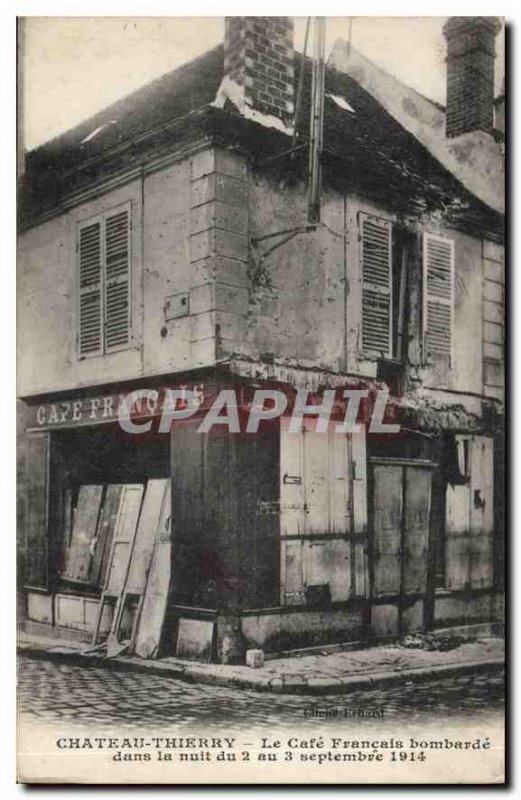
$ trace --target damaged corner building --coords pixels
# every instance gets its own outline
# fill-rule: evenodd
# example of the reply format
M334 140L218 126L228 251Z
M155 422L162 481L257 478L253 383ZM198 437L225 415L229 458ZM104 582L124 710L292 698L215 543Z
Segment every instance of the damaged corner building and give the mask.
M271 653L334 643L367 643L438 631L488 631L502 623L504 583L504 212L503 207L504 97L494 98L495 41L500 25L496 18L451 17L443 27L447 48L447 108L430 101L339 39L325 62L323 20L314 21L312 53L294 51L292 21L285 17L227 17L223 44L137 91L25 156L19 199L19 559L20 623L26 631L151 658L164 655L240 663L251 648ZM250 436L217 426L202 434L194 418L142 437L124 434L114 411L120 394L174 385L205 392L208 387L232 387L241 394L277 384L290 392L359 386L388 390L399 434L316 432L316 417L307 417L300 433L291 433L284 416Z

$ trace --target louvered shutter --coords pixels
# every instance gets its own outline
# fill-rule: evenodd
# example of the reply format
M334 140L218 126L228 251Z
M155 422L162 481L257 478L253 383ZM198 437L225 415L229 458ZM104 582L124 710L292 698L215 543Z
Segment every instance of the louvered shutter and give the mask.
M361 213L360 220L361 262L362 280L362 332L361 343L363 352L391 357L392 353L392 226L389 221Z
M130 211L128 207L106 216L104 230L105 258L105 301L104 305L105 347L107 351L120 348L129 344L130 336Z
M453 333L453 294L454 272L454 243L450 240L429 234L425 234L423 249L423 268L424 275L423 298L424 344L426 356L439 355L451 358Z
M102 263L101 240L101 220L97 219L80 226L78 233L78 280L79 284L78 301L78 348L80 357L96 355L102 352L103 343L102 330Z

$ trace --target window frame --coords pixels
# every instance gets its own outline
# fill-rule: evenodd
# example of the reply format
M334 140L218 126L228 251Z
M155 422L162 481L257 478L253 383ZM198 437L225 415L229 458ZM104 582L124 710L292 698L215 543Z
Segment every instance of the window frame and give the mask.
M132 239L133 226L132 213L132 202L129 200L84 219L78 220L76 224L75 241L75 294L76 316L76 352L77 360L83 360L107 355L129 349L133 346L134 335L133 328L133 309L134 251ZM113 217L123 212L127 213L128 271L127 278L128 300L127 327L128 331L128 342L106 347L106 293L107 289L106 264L106 222L109 217ZM100 349L86 353L81 353L81 308L80 303L83 292L80 283L80 236L82 230L97 223L100 223L100 299L101 337Z

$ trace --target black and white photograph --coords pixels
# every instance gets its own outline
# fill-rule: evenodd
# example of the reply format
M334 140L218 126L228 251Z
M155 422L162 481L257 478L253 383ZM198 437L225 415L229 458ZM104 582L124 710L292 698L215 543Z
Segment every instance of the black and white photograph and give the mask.
M500 16L33 16L17 17L17 328L17 781L22 784L503 785L505 770L505 68L509 21Z

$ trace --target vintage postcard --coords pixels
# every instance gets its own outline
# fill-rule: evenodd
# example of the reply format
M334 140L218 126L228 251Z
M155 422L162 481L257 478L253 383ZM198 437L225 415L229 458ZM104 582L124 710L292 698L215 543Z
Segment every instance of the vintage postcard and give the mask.
M29 784L501 784L505 782L504 709L504 295L505 19L498 17L27 17L18 19L18 706L18 782Z

